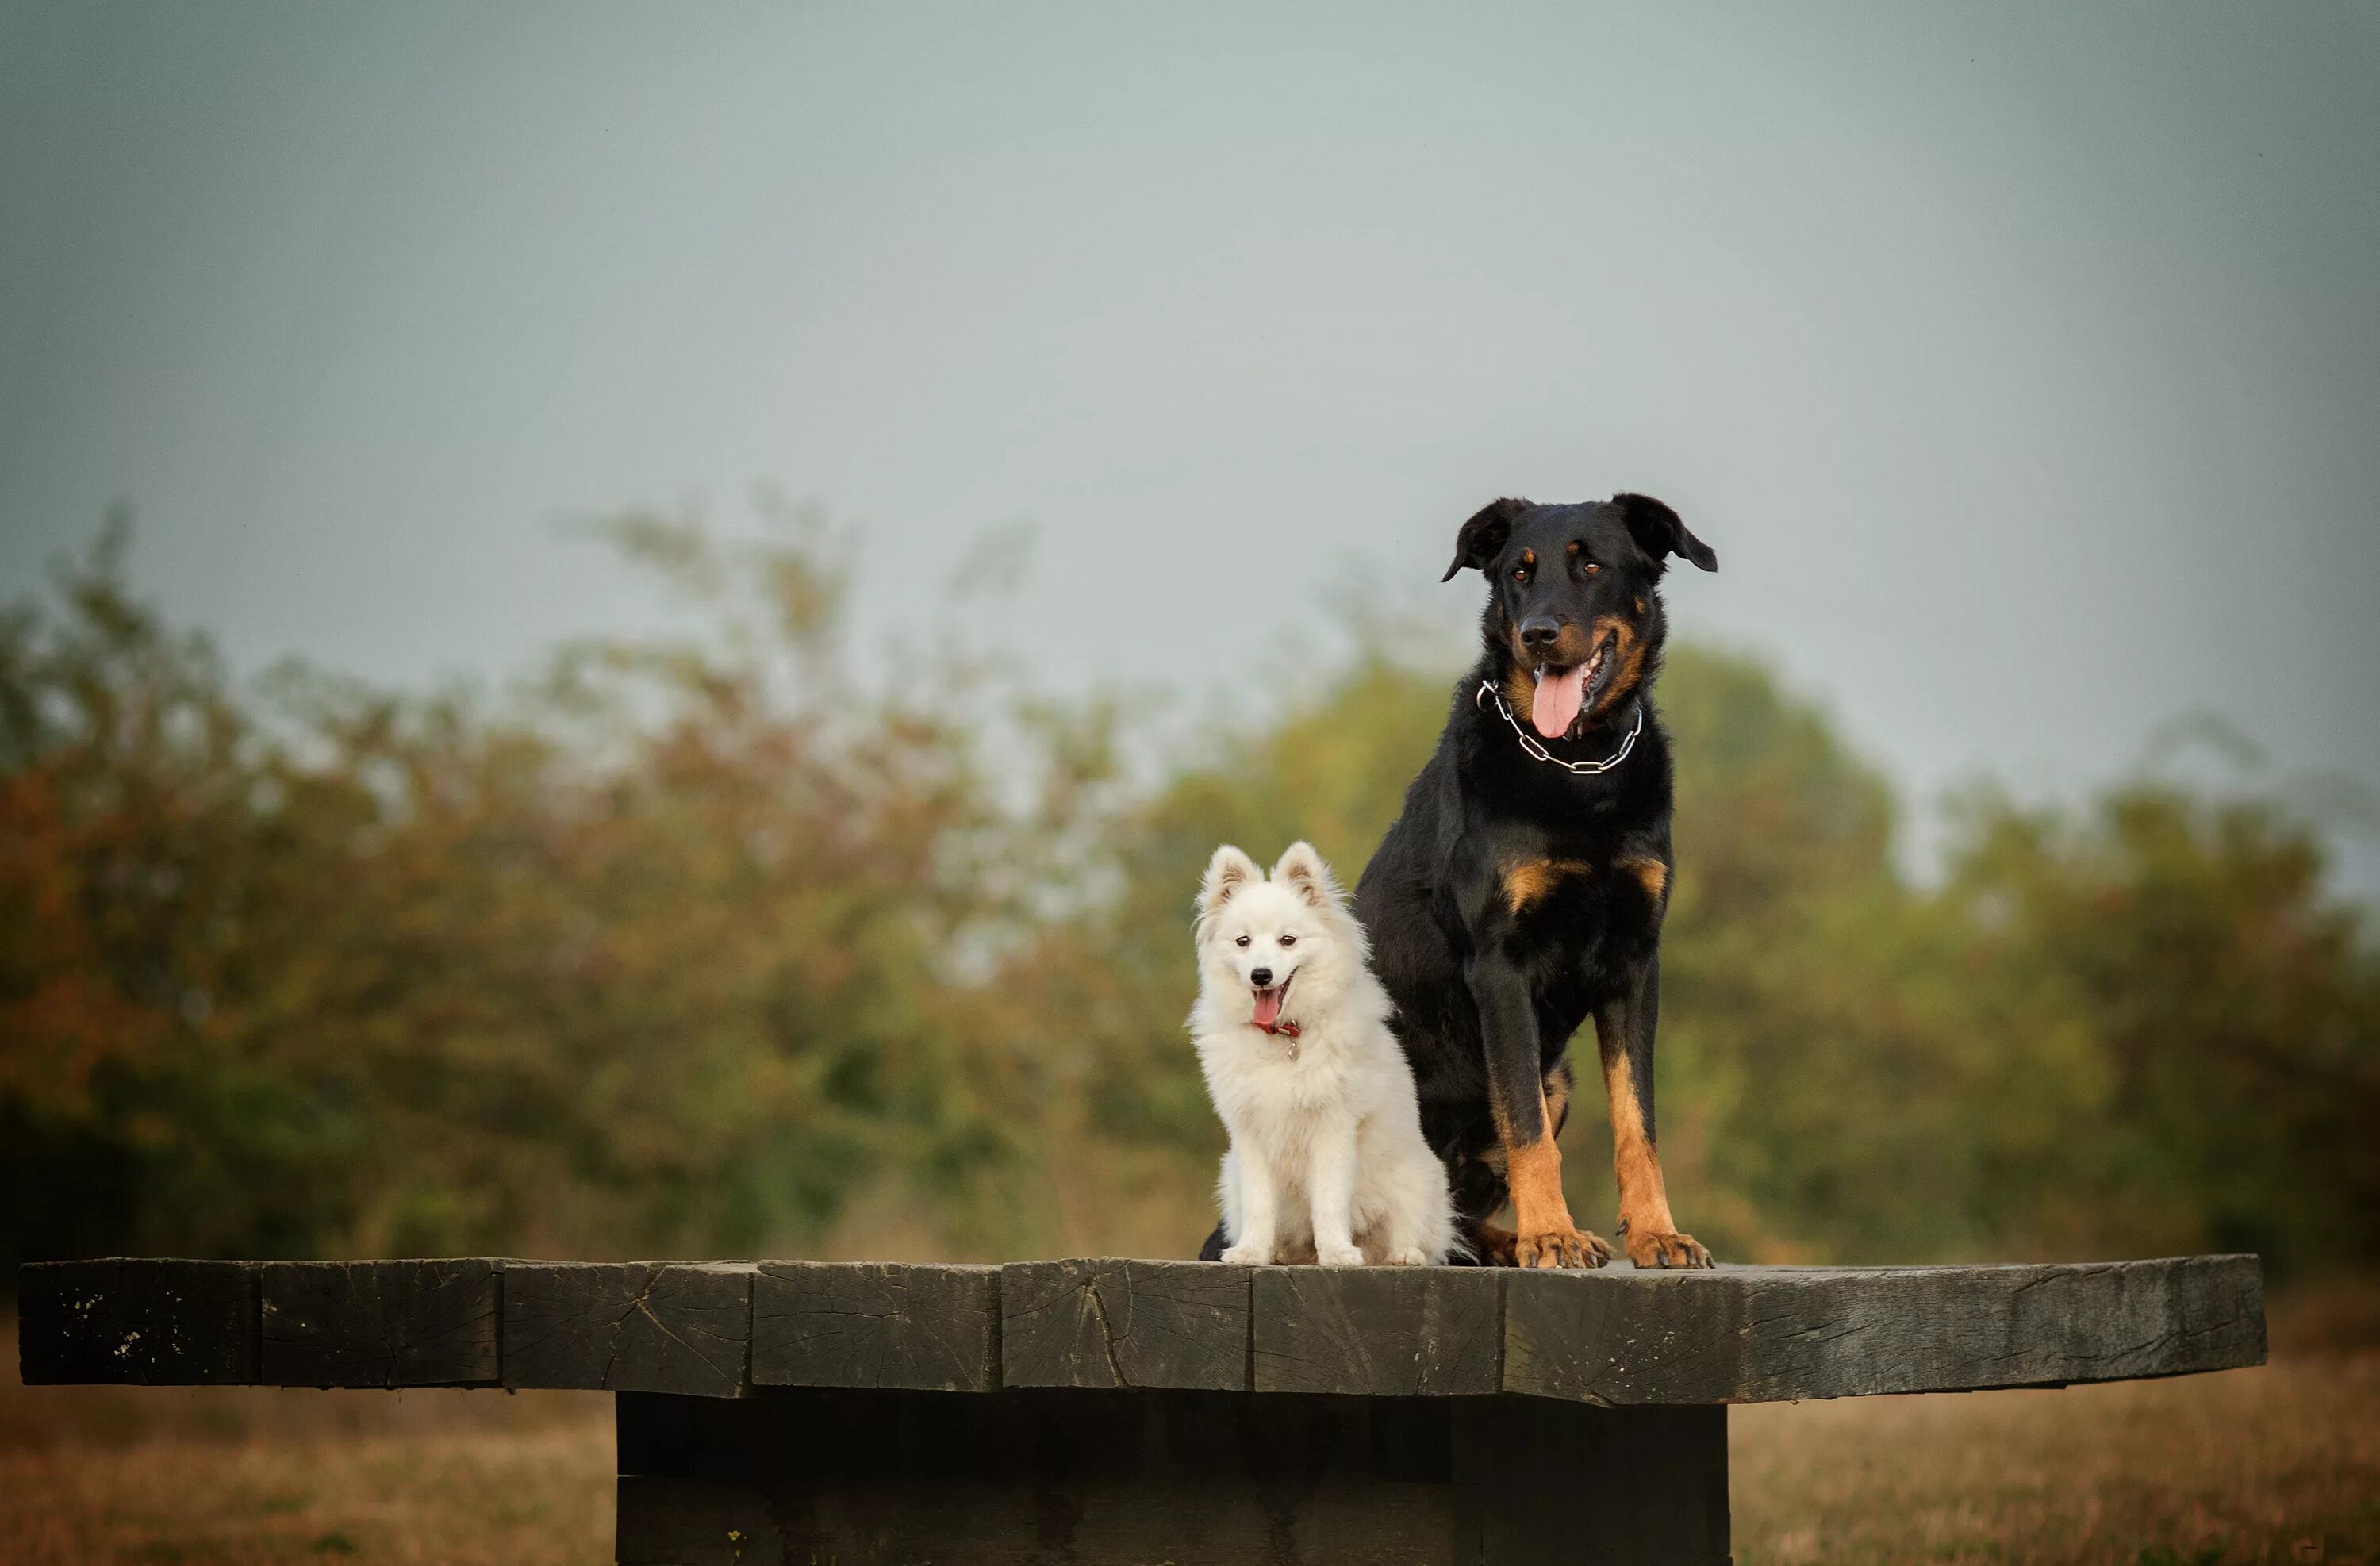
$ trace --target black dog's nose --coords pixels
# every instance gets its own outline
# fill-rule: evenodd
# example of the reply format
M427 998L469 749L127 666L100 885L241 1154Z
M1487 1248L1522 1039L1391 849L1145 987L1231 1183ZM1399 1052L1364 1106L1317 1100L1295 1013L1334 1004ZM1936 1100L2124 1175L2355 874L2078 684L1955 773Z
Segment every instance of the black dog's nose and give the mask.
M1268 989L1271 987L1272 974L1270 968L1258 968L1251 972L1250 978L1253 985L1260 989Z
M1524 646L1533 650L1549 648L1558 640L1560 634L1560 625L1554 617L1540 615L1524 620L1520 626L1520 634Z

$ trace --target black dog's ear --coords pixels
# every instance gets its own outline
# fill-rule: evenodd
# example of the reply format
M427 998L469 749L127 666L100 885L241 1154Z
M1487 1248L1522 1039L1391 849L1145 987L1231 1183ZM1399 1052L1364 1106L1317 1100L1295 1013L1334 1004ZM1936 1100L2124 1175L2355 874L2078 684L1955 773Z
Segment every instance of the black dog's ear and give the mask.
M1687 560L1705 572L1715 572L1718 566L1716 552L1692 533L1668 504L1651 497L1632 493L1615 494L1612 503L1621 508L1624 522L1635 542L1658 564L1672 553Z
M1501 550L1516 517L1532 508L1529 501L1504 497L1491 503L1471 516L1459 530L1453 559L1440 581L1451 581L1459 571L1468 566L1485 571Z

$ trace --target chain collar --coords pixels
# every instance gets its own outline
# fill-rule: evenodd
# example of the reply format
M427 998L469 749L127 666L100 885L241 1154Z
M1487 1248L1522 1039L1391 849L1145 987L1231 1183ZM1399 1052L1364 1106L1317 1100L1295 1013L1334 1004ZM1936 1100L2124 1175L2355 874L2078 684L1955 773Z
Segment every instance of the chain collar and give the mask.
M1557 765L1578 776L1593 776L1614 769L1626 759L1641 733L1644 723L1644 702L1638 698L1633 725L1614 754L1600 760L1568 761L1552 756L1532 733L1522 726L1489 681L1482 679L1474 705L1490 700L1514 732L1524 750L1536 759Z

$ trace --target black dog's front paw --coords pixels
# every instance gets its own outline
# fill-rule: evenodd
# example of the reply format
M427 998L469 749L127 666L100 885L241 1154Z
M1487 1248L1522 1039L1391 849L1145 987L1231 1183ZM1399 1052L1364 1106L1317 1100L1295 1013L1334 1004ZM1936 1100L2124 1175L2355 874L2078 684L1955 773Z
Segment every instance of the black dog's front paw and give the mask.
M1513 1265L1524 1268L1599 1268L1606 1264L1613 1253L1609 1244L1597 1235L1566 1224L1517 1235L1513 1245Z
M1627 1232L1623 1225L1623 1236L1630 1259L1638 1269L1712 1269L1716 1264L1707 1249L1689 1235L1674 1232Z

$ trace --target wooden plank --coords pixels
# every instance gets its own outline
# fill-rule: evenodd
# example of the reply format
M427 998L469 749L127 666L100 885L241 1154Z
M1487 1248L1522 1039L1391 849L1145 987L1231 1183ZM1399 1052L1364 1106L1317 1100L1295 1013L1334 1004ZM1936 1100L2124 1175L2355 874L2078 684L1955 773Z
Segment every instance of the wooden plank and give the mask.
M759 1385L988 1391L1000 1385L999 1323L1000 1269L983 1266L857 1263L773 1262L761 1264L752 1284L751 1378Z
M28 1264L18 1269L19 1369L24 1384L245 1385L259 1379L259 1274L255 1263L113 1258L100 1260Z
M620 1558L644 1563L743 1560L841 1563L1173 1561L1178 1566L1365 1562L1383 1566L1526 1566L1551 1560L1620 1560L1718 1566L1727 1560L1726 1411L1715 1408L1609 1410L1528 1398L1264 1396L1169 1390L1014 1389L985 1396L827 1389L762 1390L744 1402L630 1396L619 1398Z
M1094 1258L1012 1264L1002 1269L1002 1372L1004 1384L1014 1387L1152 1388L1244 1391L1250 1388L1250 1276L1259 1269L1214 1263Z
M23 1268L20 1369L28 1381L352 1385L557 1385L731 1397L750 1380L776 1384L986 1391L997 1387L1166 1388L1389 1397L1463 1395L1488 1387L1594 1403L1711 1403L2065 1383L2183 1374L2263 1361L2262 1273L2253 1256L2219 1256L2077 1266L1635 1272L1619 1264L1598 1273L1232 1268L1215 1264L1088 1259L982 1268L867 1265L496 1264L487 1260L262 1264L117 1260ZM1490 1344L1476 1341L1489 1291L1502 1293L1502 1330Z
M615 1499L615 1560L622 1566L756 1566L787 1560L784 1538L771 1512L766 1495L758 1486L687 1477L623 1475L617 1481Z
M1602 1408L1540 1399L1507 1396L1453 1402L1452 1467L1461 1498L1465 1566L1538 1566L1545 1562L1706 1563L1722 1566L1730 1559L1726 1410L1720 1407Z
M494 1385L500 1380L498 1264L487 1258L261 1264L261 1376L268 1384L324 1387L399 1387L445 1385Z
M966 1562L1005 1566L1062 1562L1083 1566L1477 1566L1477 1555L1458 1555L1452 1540L1451 1487L1326 1479L1293 1487L1241 1478L1227 1485L1159 1475L1137 1480L865 1482L809 1487L784 1478L769 1485L625 1475L619 1481L615 1537L623 1566L914 1566L919 1562ZM1574 1531L1583 1525L1568 1509L1548 1508L1547 1525ZM1530 1560L1576 1559L1548 1552Z
M2265 1353L2260 1263L2253 1256L2214 1256L2120 1263L1864 1269L1726 1269L1706 1272L1513 1273L1506 1280L1504 1389L1607 1404L1740 1402L2065 1384L2174 1375L2261 1364Z
M750 1265L642 1263L596 1264L507 1262L503 1269L503 1385L514 1389L546 1388L676 1393L710 1397L736 1397L749 1387Z
M1382 1396L1487 1395L1500 1390L1501 1269L1469 1268L1374 1268L1334 1269L1303 1267L1257 1268L1253 1281L1254 1389L1258 1391L1295 1391Z

